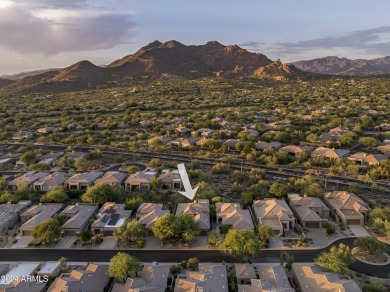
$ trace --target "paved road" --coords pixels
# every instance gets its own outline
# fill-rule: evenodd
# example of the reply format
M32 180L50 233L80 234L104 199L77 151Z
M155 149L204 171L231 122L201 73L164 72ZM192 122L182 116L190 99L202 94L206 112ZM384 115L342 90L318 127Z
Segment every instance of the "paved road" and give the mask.
M101 250L94 249L92 250L82 249L0 249L0 259L3 261L55 261L63 256L70 261L93 262L108 262L112 256L116 254L118 250ZM217 250L128 250L127 252L133 256L144 262L160 261L161 262L179 262L187 259L191 257L196 257L202 262L238 262L238 260L227 256ZM390 264L385 266L374 266L360 262L357 262L350 267L354 270L368 275L386 278L390 273ZM321 252L330 249L328 248L317 250L310 249L304 250L293 250L288 252L294 255L295 262L312 262L315 257ZM255 263L278 263L279 261L281 250L264 250L259 257L250 260ZM339 239L335 244L344 243L351 246L355 238Z

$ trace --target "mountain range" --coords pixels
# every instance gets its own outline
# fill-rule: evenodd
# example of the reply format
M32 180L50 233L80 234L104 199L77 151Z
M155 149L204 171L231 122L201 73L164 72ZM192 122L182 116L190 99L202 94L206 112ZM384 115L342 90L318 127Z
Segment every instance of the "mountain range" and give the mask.
M346 58L328 57L304 61L299 61L284 65L280 60L272 61L263 54L250 52L236 45L223 45L216 41L210 41L203 45L186 45L173 40L164 43L155 41L143 47L135 53L117 60L106 66L97 66L88 61L81 61L66 68L41 70L5 76L0 76L0 94L52 93L119 86L125 86L140 82L163 79L193 79L203 77L250 78L257 79L286 80L294 78L311 77L320 74L347 75L361 75L390 74L390 57L379 58L370 60L351 60Z
M358 76L375 75L386 74L390 74L390 56L386 57L367 60L363 59L359 59L353 60L346 58L341 58L334 56L329 56L327 57L314 59L310 60L293 62L291 64L297 68L303 71L320 74L332 74L337 75Z
M187 46L176 41L169 41L164 43L154 41L133 54L123 57L104 67L95 65L88 61L82 61L63 69L48 70L41 73L29 75L21 79L10 81L5 80L0 85L0 93L5 94L48 93L80 90L125 85L134 82L162 79L174 79L179 78L192 79L201 77L214 76L233 78L249 78L262 79L285 80L306 74L291 65L282 64L280 60L273 61L260 53L253 53L234 45L225 46L215 41L211 41L203 45L191 45Z

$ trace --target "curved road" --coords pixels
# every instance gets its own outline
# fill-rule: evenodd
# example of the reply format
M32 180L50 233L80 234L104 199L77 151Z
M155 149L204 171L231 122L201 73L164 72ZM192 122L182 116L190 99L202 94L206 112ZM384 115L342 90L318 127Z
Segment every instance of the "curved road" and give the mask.
M119 251L125 251L141 261L146 262L160 261L161 262L179 262L187 259L191 257L196 257L202 262L238 262L240 261L225 255L218 250L190 250L186 249L170 250L120 250L114 249L110 250L88 249L46 249L42 248L30 249L26 249L0 249L0 257L1 261L55 261L63 256L70 261L93 262L107 262ZM256 258L251 258L251 261L260 263L269 262L279 263L280 253L286 251L290 254L294 255L294 262L312 262L314 258L324 251L328 251L330 247L319 249L295 250L265 250ZM355 264L351 265L351 269L370 276L385 278L390 274L390 264L383 266L374 266L358 261ZM356 238L346 238L335 241L332 245L336 245L343 243L352 246L353 242Z

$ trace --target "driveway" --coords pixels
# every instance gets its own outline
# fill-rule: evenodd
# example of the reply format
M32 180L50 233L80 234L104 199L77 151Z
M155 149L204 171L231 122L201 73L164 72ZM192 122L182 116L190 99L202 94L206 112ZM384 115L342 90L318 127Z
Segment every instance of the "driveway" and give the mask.
M55 248L60 249L64 249L72 247L73 243L77 238L77 236L64 236L58 243Z
M356 237L361 237L370 236L370 235L364 227L360 225L348 225L348 226L352 232L353 232Z
M269 241L269 248L283 248L284 246L284 245L282 241L279 237L275 236L273 237L271 237Z
M16 243L10 247L13 249L23 249L27 247L29 242L30 243L33 239L33 237L31 236L23 236L18 238Z
M100 244L98 248L101 249L114 249L116 245L116 240L114 236L107 236L103 238L103 242Z

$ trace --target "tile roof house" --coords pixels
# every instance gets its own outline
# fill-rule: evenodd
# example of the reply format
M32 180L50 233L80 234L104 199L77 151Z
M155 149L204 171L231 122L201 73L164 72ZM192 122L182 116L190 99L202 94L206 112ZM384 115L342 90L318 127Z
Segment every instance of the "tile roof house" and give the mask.
M223 225L227 225L232 227L232 229L239 230L248 229L253 230L254 226L251 215L249 210L242 209L240 205L236 203L222 203L218 202L215 204L216 208L217 218L217 222Z
M59 213L63 208L63 204L41 204L32 206L20 215L22 224L19 228L20 232L24 235L31 235L34 229L37 225Z
M388 144L386 145L378 146L377 149L385 155L388 156L390 156L390 144Z
M5 204L1 204L0 207L0 233L1 235L4 231L9 229L13 227L14 225L20 221L20 215L31 205L31 201L19 201L18 203L14 204L13 204L9 202Z
M171 211L163 209L163 204L149 203L142 203L139 207L136 213L136 218L140 224L144 225L144 226L146 230L150 230L153 226L156 221L164 215L171 212Z
M303 227L316 228L322 228L323 223L326 222L329 217L329 209L321 199L316 197L306 197L308 196L303 197L296 194L289 194L288 196L290 205L293 212L297 217L300 223Z
M164 169L158 178L162 186L162 188L165 188L175 190L182 190L183 186L179 171L176 169L177 170Z
M151 189L151 182L152 178L157 176L157 171L146 170L144 171L140 171L136 173L132 174L126 179L125 184L125 190L131 192L139 192L150 191Z
M279 149L280 151L285 152L289 155L291 156L295 156L306 151L306 152L310 153L313 151L314 147L308 146L300 146L292 145L288 145Z
M191 135L196 136L207 137L214 133L215 131L215 130L208 128L201 128L197 130L191 132Z
M142 270L136 278L127 278L126 283L115 283L111 292L141 292L145 291L150 292L165 292L167 288L167 283L169 275L170 268L170 264L145 264Z
M228 292L228 286L226 266L219 264L210 264L200 263L199 266L198 271L186 271L186 278L177 278L174 290L174 292L196 292L200 291L209 292L209 291L216 292Z
M116 171L110 171L108 172L107 172L101 177L97 179L94 183L95 184L105 184L121 186L123 185L128 176L128 174L123 173Z
M259 136L259 132L255 130L251 129L244 129L244 130L238 133L238 135L246 135L254 137L258 137Z
M37 191L48 191L52 189L53 187L58 186L62 186L68 179L74 175L74 173L60 172L56 172L47 175L37 180L33 183L33 189Z
M96 220L92 223L91 227L92 233L107 236L111 236L116 229L124 224L126 220L127 220L131 217L132 211L125 209L125 204L120 204L113 202L107 202L99 209Z
M278 264L270 264L264 265L258 264L253 267L257 271L259 278L254 277L250 279L250 284L244 284L239 282L239 278L237 277L238 288L238 292L256 292L260 291L265 292L293 292L295 291L291 286L284 267Z
M169 142L168 143L168 144L174 147L187 147L194 146L199 139L198 137L190 137L188 138L180 138L173 140Z
M294 227L295 223L295 218L291 210L287 204L284 200L270 199L266 199L262 200L255 200L253 203L253 208L256 218L260 224L266 225L270 227L276 233L282 237L284 230L289 230Z
M256 273L256 272L253 265L248 263L237 263L233 266L235 267L235 272L238 284L249 284L251 280L257 278Z
M64 155L64 152L51 152L49 153L44 155L39 158L39 163L47 164L50 165L54 165L54 164L58 159Z
M277 142L270 142L260 141L256 143L255 142L255 146L257 150L259 150L272 149L277 150L281 148L281 143Z
M99 178L103 176L103 172L86 172L82 173L78 173L69 178L64 184L65 184L66 188L71 189L83 190L90 186Z
M176 210L175 216L181 215L182 214L189 215L193 217L194 221L199 223L200 229L202 231L208 231L210 228L210 210L209 201L206 199L201 199L192 203L178 203Z
M355 281L348 279L350 278L343 279L337 274L328 272L324 272L320 266L313 264L293 264L292 269L293 277L295 278L299 288L303 292L321 291L326 292L337 292L341 291L348 292L360 292L362 291Z
M381 162L386 160L389 158L385 155L381 154L369 154L362 152L358 152L348 157L347 159L358 162L362 165L380 165Z
M44 172L40 172L30 171L19 177L9 182L8 183L8 189L14 191L16 191L17 190L19 185L26 185L29 187L31 187L33 183L39 179L44 177L50 173Z
M148 145L152 145L161 143L162 144L166 144L171 141L173 140L173 138L169 136L165 135L159 135L161 136L156 136L148 139L147 142Z
M97 264L89 263L86 269L82 269L72 270L72 272L68 274L62 274L56 279L54 281L47 291L50 292L76 291L95 292L100 292L107 291L108 286L110 277L108 275L108 265L101 264Z
M325 157L333 159L342 158L348 157L350 153L349 150L341 149L332 149L324 147L317 147L311 154L312 156L316 156Z
M37 129L37 132L41 134L47 134L57 132L60 130L58 127L47 126Z
M230 151L231 150L235 150L236 145L241 142L243 142L239 139L229 139L225 141L222 145Z
M75 161L76 161L86 155L86 153L82 152L70 151L72 152L65 153L64 156L66 158L70 158L74 160Z
M65 235L78 235L82 233L82 231L88 227L90 220L96 213L98 209L98 205L81 204L77 203L74 205L69 205L59 214L66 218L66 222L61 226L61 230L63 231Z
M324 194L324 200L332 211L337 215L336 218L340 219L342 223L346 225L351 224L359 225L364 225L364 222L367 218L368 212L370 209L367 203L366 203L361 199L353 193L348 192L344 191L335 191L333 192L329 192Z
M12 140L16 140L19 141L23 140L27 140L33 137L33 133L28 131L21 131L14 133L12 136Z

